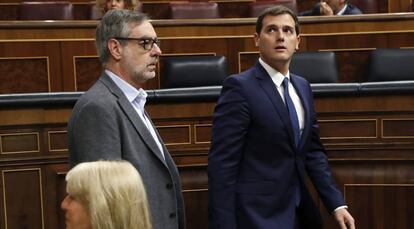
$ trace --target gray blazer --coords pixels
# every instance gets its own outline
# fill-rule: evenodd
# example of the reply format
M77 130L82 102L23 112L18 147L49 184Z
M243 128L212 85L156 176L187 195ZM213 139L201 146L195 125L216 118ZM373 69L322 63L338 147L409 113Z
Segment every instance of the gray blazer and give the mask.
M180 229L185 228L184 208L178 171L168 151L157 132L158 137L163 147L165 156L165 161L151 134L121 90L112 80L109 76L104 73L99 79L77 102L68 123L68 138L70 161L71 168L80 162L100 160L126 160L132 163L137 169L142 177L147 192L154 229Z

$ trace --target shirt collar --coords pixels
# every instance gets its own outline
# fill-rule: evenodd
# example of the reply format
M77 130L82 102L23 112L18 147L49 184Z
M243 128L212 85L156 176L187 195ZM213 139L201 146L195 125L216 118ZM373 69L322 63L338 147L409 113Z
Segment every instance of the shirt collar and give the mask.
M348 5L346 3L343 8L336 14L338 15L343 15Z
M127 97L128 101L132 103L135 99L143 100L145 105L147 94L142 88L137 89L122 79L114 73L107 69L106 68L105 72L114 82L121 90L125 95Z
M290 73L289 69L286 75L284 75L269 65L260 58L259 57L259 61L260 63L269 75L274 83L279 87L281 86L285 77L290 78Z

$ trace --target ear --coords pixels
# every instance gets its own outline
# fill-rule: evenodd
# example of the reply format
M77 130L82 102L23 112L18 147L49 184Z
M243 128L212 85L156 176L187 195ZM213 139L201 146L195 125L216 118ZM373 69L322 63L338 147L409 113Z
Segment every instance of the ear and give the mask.
M122 54L123 48L121 44L120 44L118 40L114 39L110 39L108 42L108 48L111 55L116 61L118 61L122 58Z
M298 51L299 49L300 39L300 35L297 36L297 41L295 49L295 51Z
M260 38L258 33L255 33L254 35L255 47L258 47L259 45Z

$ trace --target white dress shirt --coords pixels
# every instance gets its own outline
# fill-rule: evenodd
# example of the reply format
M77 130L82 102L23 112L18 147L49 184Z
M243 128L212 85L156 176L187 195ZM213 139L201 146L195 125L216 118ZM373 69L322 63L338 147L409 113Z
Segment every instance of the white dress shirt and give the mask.
M289 78L289 94L294 104L295 108L298 118L299 124L300 134L302 134L304 127L305 122L304 121L305 114L304 111L303 106L296 90L293 86L290 80L290 74L289 70L286 76L276 70L266 63L260 58L259 57L259 61L261 64L265 69L271 78L275 85L283 101L285 102L284 93L283 81L285 77Z
M105 72L114 82L121 90L124 93L128 100L136 111L138 115L146 126L154 139L164 159L165 159L163 148L159 139L151 123L145 113L144 107L146 102L147 93L141 88L137 89L129 84L125 81L112 72L106 69Z
M348 5L346 3L343 8L339 11L338 12L336 15L343 15Z

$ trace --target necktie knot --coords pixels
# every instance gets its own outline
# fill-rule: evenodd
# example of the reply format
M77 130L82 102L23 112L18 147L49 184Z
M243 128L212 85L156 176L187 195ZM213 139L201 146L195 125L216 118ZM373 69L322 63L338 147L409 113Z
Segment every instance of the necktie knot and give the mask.
M289 78L288 77L284 77L283 81L283 85L285 90L288 90Z

